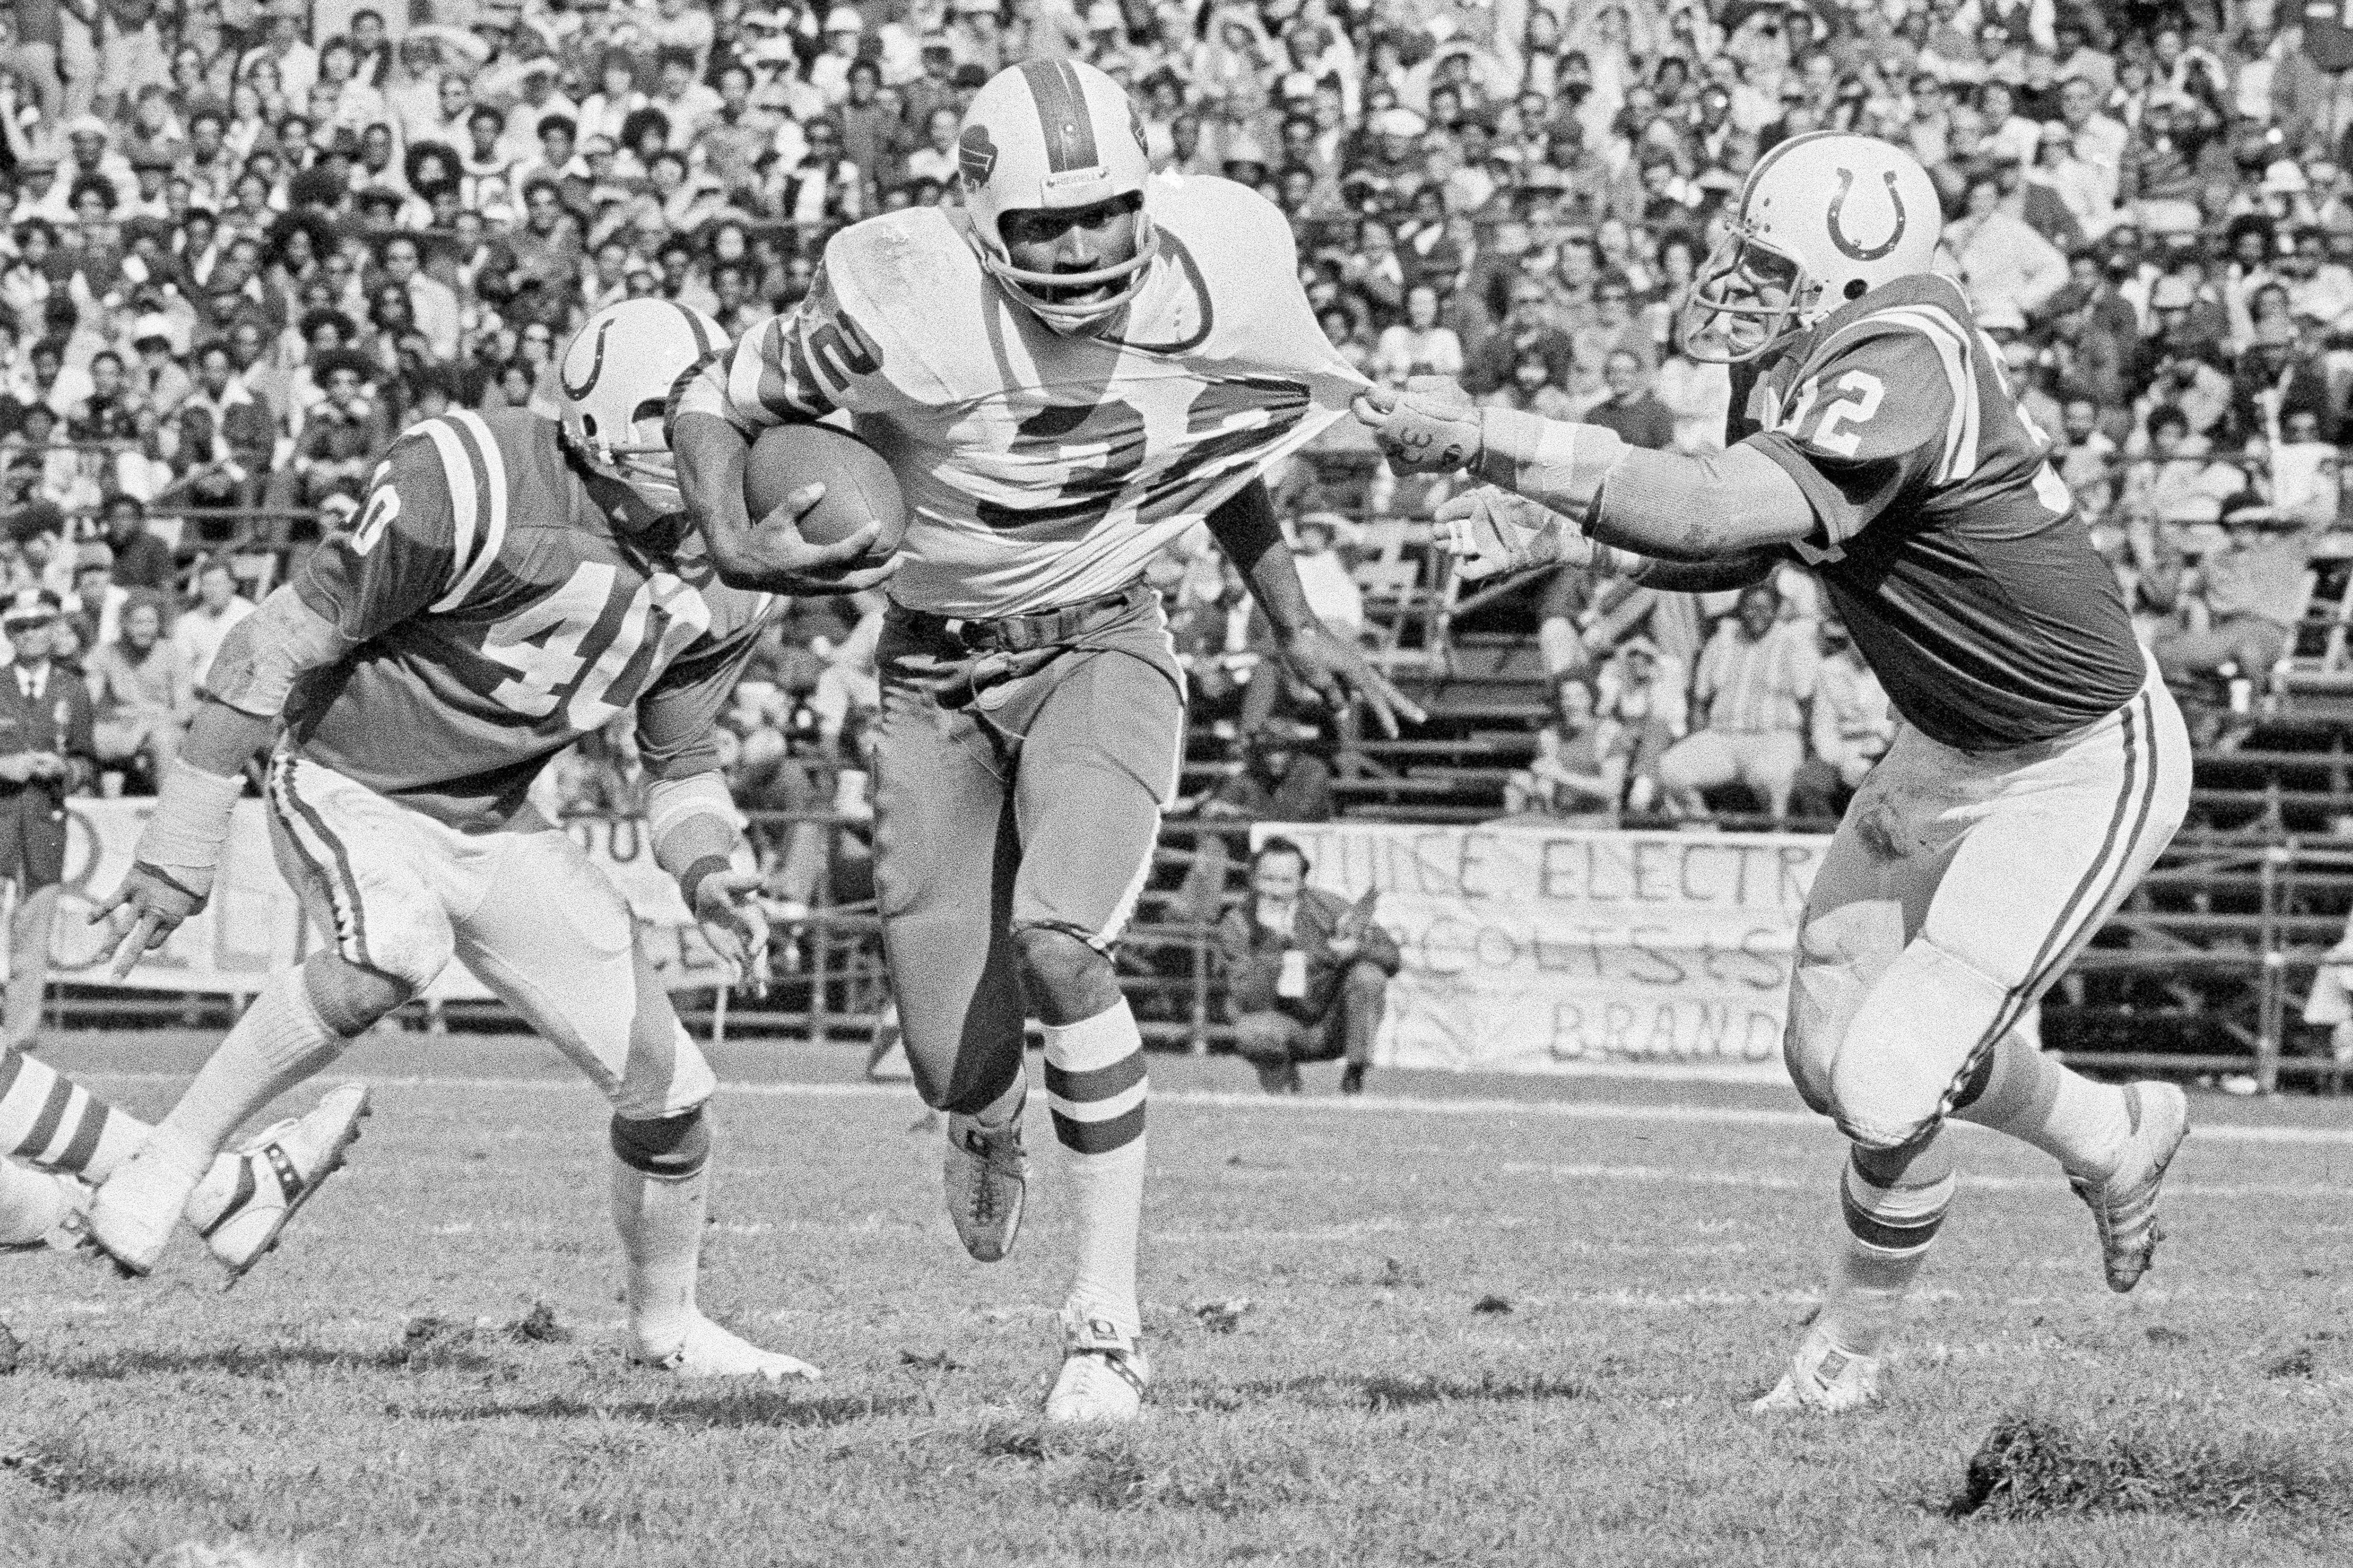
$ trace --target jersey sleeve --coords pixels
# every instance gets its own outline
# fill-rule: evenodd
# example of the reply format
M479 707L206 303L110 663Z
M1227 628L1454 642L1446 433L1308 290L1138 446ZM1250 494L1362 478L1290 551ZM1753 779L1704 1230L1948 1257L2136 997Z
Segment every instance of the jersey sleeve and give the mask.
M670 665L638 702L637 734L641 764L649 778L681 779L717 768L720 755L712 736L715 723L757 646L771 616L764 610L741 629L692 648Z
M855 414L879 414L904 401L892 378L906 350L886 354L881 317L859 296L858 289L836 284L846 260L839 235L814 276L808 294L790 310L755 326L688 380L673 411L720 414L748 437L777 425L821 419L841 409Z
M1799 378L1783 405L1745 441L1787 469L1806 495L1819 524L1816 537L1804 542L1820 559L1832 555L1916 483L1950 478L1965 442L1974 439L1977 408L1973 372L1958 329L1929 324L1877 326L1867 322L1832 343Z
M478 416L459 416L425 421L400 437L376 469L353 524L331 535L311 555L292 584L300 598L353 644L363 643L418 613L456 605L478 583L504 540L508 506L503 464L494 438Z

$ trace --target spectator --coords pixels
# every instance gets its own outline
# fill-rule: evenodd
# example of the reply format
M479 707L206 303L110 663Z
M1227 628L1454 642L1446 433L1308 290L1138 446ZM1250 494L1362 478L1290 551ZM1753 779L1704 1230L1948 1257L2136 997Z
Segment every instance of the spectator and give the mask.
M1805 724L1802 705L1813 693L1816 663L1812 629L1803 623L1779 621L1779 593L1767 583L1742 589L1736 614L1721 626L1702 654L1693 691L1699 707L1698 726L1659 759L1658 777L1670 809L1685 817L1704 816L1708 810L1701 792L1738 783L1754 795L1766 815L1777 820L1787 818L1790 793L1804 753Z
M29 1047L37 1030L68 837L64 800L70 790L86 787L94 767L91 705L82 683L52 664L52 632L62 614L58 597L44 588L16 590L0 612L0 627L13 651L5 675L0 675L0 829L5 829L5 850L0 852L0 879L14 884L8 934L8 966L4 1009L0 1009L0 1054Z
M1293 524L1294 552L1301 584L1310 608L1334 631L1351 637L1361 636L1366 626L1363 593L1334 544L1337 527L1344 520L1321 510L1301 516Z
M162 602L143 590L123 605L120 640L101 640L87 660L87 677L95 710L95 752L102 766L135 765L151 789L169 768L195 705L194 690L185 664L174 645L164 634Z
M1319 823L1331 820L1334 816L1331 767L1310 749L1317 737L1314 730L1284 721L1271 721L1248 731L1240 741L1240 765L1202 801L1199 813L1204 818L1244 822Z
M1228 911L1219 923L1218 940L1237 1051L1256 1068L1262 1089L1276 1094L1303 1091L1300 1064L1345 1058L1340 1087L1345 1094L1360 1093L1371 1064L1374 1036L1386 1007L1387 984L1402 964L1397 942L1372 920L1371 900L1350 901L1305 884L1310 868L1306 855L1293 841L1274 837L1261 847L1251 862L1250 893L1242 905Z
M145 506L133 495L117 493L107 501L104 510L105 541L111 552L111 582L125 589L165 590L172 584L175 566L170 544L148 529Z
M111 643L119 636L121 616L132 591L113 581L114 556L111 546L102 541L79 546L74 552L75 564L72 585L63 599L65 613L80 617L90 627L92 636L99 643Z
M2158 638L2153 651L2168 682L2179 685L2221 675L2262 679L2288 648L2305 595L2304 578L2318 533L2335 520L2284 516L2253 491L2234 496L2221 510L2227 542L2179 580L2175 603L2190 595L2202 602L2206 623L2202 628L2186 626Z
M1513 773L1505 786L1505 810L1508 815L1536 815L1583 826L1614 826L1627 780L1623 727L1606 726L1598 715L1598 699L1592 686L1578 679L1567 679L1556 682L1554 712L1536 732L1536 754L1528 768Z
M1799 767L1791 794L1792 810L1800 818L1831 822L1842 815L1850 797L1894 738L1895 719L1886 693L1854 646L1842 619L1827 609L1815 625L1820 656L1809 715L1811 753Z
M1674 415L1642 384L1643 368L1641 357L1630 349L1617 348L1609 352L1603 367L1607 395L1585 411L1584 421L1610 429L1630 446L1655 450L1665 450L1673 445L1676 430Z
M237 592L237 580L227 561L214 556L200 563L194 576L195 600L174 622L172 637L192 686L200 689L223 640L230 630L254 612L255 605Z

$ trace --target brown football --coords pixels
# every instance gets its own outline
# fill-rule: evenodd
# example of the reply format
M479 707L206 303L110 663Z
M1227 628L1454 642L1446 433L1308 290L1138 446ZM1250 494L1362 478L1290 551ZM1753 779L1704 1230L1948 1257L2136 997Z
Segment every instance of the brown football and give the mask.
M880 522L881 531L862 561L871 565L895 552L908 525L903 500L892 468L874 449L847 431L818 424L786 424L760 434L748 455L744 481L747 508L754 523L762 521L797 490L814 482L827 487L821 500L797 521L802 538L813 544L833 543L848 537L871 521Z

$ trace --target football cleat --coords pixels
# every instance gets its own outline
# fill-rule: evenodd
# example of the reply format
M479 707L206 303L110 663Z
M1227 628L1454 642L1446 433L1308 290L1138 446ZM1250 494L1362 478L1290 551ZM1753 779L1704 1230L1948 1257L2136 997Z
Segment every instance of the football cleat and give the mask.
M307 1116L279 1122L232 1153L230 1161L217 1161L189 1200L185 1215L235 1282L277 1246L288 1223L343 1163L347 1150L360 1136L360 1122L371 1113L367 1089L349 1083L331 1090Z
M1883 1400L1879 1358L1863 1356L1838 1345L1819 1327L1810 1330L1792 1358L1788 1367L1772 1391L1753 1403L1751 1411L1759 1414L1809 1411L1825 1414L1841 1414L1874 1405Z
M1074 1305L1063 1309L1064 1360L1045 1406L1044 1418L1048 1423L1125 1422L1138 1419L1149 1381L1149 1365L1134 1336L1124 1332L1107 1318L1089 1315Z
M2155 1247L2164 1234L2157 1215L2157 1199L2164 1174L2189 1131L2187 1097L2178 1086L2158 1082L2134 1082L2123 1086L2132 1132L2116 1170L2103 1182L2073 1181L2070 1184L2091 1209L2100 1238L2107 1283L2116 1293L2130 1292L2151 1265Z
M1011 1251L1018 1236L1026 1198L1027 1162L1022 1143L1021 1117L1018 1111L1000 1127L988 1128L971 1116L951 1113L947 1120L947 1151L944 1165L944 1183L948 1213L969 1256L981 1262L998 1262Z
M819 1370L793 1357L763 1350L716 1324L698 1312L677 1346L662 1353L652 1352L632 1332L628 1358L631 1363L686 1379L759 1377L774 1383L788 1379L817 1380L822 1375Z

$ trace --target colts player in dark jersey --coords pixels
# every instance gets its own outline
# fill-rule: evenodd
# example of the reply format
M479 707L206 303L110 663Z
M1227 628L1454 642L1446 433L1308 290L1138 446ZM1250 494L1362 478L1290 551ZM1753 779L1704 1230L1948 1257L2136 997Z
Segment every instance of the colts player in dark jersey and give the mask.
M1852 1141L1841 1193L1847 1230L1826 1305L1760 1409L1851 1409L1877 1400L1882 1349L1955 1190L1948 1116L2005 1131L2055 1156L2094 1214L2111 1289L2128 1291L2151 1262L2159 1183L2188 1127L2185 1097L2169 1084L2095 1085L2040 1054L2019 1024L2155 859L2180 822L2189 792L2189 747L2175 704L2134 637L2124 605L2047 457L2050 443L2017 403L1959 289L1928 271L1941 231L1936 187L1907 153L1866 136L1819 132L1780 143L1754 167L1730 232L1691 293L1683 325L1691 353L1737 365L1732 447L1705 458L1630 449L1607 429L1472 406L1445 382L1366 395L1357 407L1396 465L1426 471L1468 468L1490 484L1441 510L1446 544L1471 577L1559 562L1674 591L1716 591L1756 581L1792 557L1815 570L1905 722L1888 754L1859 789L1811 889L1799 941L1785 1051L1798 1089Z

